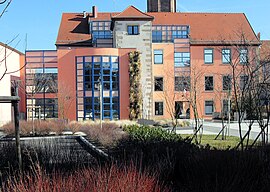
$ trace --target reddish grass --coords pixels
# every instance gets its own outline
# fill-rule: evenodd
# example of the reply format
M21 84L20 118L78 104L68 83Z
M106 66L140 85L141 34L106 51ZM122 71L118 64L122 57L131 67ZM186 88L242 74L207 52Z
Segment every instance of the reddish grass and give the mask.
M115 165L111 165L103 168L85 168L84 170L78 171L68 175L61 174L59 173L47 174L39 168L35 169L32 174L28 173L23 178L15 179L15 182L12 178L3 184L2 191L18 192L16 191L25 192L33 192L40 191L44 192L51 191L79 192L84 191L98 192L102 191L111 192L117 192L121 191L126 192L150 192L148 191L157 192L169 192L170 190L159 182L156 174L151 174L148 172L144 172L140 173L133 165L127 166L120 168Z

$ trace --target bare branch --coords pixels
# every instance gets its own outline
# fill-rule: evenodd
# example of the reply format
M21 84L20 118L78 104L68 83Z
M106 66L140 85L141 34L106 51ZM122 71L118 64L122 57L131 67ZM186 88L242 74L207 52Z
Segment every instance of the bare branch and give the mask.
M0 19L2 17L10 5L12 1L13 0L9 0L9 1L3 10L0 14ZM5 0L5 1L0 3L0 4L4 4L7 0Z

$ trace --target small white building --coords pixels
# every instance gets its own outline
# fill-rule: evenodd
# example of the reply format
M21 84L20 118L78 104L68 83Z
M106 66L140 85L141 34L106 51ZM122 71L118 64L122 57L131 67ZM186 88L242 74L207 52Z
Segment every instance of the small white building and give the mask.
M25 64L24 57L25 59L24 54L17 50L0 42L0 96L11 96L11 93L12 81L21 79L21 71L20 69L24 67L24 62ZM8 122L12 121L13 117L12 112L13 111L12 107L10 103L0 103L0 126Z

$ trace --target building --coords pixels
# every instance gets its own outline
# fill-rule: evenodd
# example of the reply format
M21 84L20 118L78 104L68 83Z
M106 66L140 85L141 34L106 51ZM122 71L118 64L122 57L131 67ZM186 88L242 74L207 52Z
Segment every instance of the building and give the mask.
M130 53L136 51L140 52L141 71L140 88L142 97L141 118L150 119L171 119L173 115L177 118L194 118L194 103L196 103L198 117L212 119L214 115L222 113L228 106L228 98L230 94L231 69L230 64L236 62L245 64L250 56L258 53L261 42L255 33L244 13L185 13L175 12L176 1L169 1L147 0L149 12L145 13L132 6L119 13L110 12L100 13L94 6L91 13L63 13L56 43L57 50L49 52L45 51L26 51L26 75L39 74L43 77L47 74L54 76L53 85L58 81L57 92L48 86L49 80L42 80L46 88L42 88L41 92L35 95L27 96L27 108L36 108L42 112L35 112L43 118L58 117L72 120L101 119L129 119L130 105L132 101L130 97L130 82L134 77L129 75ZM244 82L245 78L244 74L239 74L239 82Z
M14 48L2 43L0 43L0 96L12 96L12 89L14 81L18 81L23 78L23 73L21 73L20 69L24 67L24 54ZM12 120L13 120L13 109L11 104L9 103L0 103L0 126ZM24 96L23 92L20 91L20 95L21 99L20 104L20 112L21 118L24 118L25 114L24 103Z
M176 0L147 0L147 12L176 12Z

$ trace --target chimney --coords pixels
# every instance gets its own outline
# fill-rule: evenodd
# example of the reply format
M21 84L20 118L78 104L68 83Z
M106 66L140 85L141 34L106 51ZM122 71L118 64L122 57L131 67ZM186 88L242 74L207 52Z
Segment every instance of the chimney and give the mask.
M87 16L86 11L83 11L83 18L86 18Z
M257 35L257 37L260 41L261 39L261 35L260 31Z
M92 9L92 17L97 18L98 16L98 11L96 6L93 6Z

